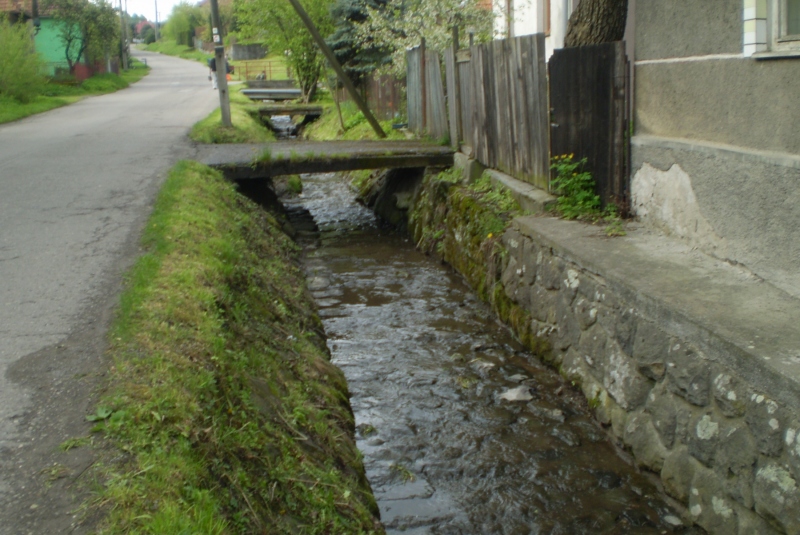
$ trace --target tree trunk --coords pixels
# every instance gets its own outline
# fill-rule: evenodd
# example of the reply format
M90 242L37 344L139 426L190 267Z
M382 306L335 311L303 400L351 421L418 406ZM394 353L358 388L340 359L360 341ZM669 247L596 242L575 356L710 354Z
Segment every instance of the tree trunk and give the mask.
M582 0L569 19L564 47L574 47L623 40L626 23L628 8L628 0Z

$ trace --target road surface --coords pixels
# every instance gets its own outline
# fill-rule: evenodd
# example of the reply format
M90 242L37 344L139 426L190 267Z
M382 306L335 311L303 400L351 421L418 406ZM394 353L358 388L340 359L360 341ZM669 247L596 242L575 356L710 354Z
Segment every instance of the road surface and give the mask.
M129 88L113 94L89 98L73 105L0 127L0 531L1 535L84 533L87 527L79 525L80 476L92 461L90 448L78 448L63 452L59 447L66 439L88 435L85 416L92 408L92 398L107 365L103 357L106 331L121 287L121 274L137 257L140 231L168 169L179 159L193 156L194 148L186 136L191 126L218 105L218 96L207 81L207 69L201 64L145 52L135 52L152 66L151 74Z

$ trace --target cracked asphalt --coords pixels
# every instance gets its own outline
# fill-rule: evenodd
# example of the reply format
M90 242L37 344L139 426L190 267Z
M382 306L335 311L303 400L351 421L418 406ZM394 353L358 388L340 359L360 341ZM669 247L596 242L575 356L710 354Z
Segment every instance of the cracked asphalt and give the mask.
M87 491L80 477L93 461L90 448L60 449L66 439L86 436L90 429L85 417L93 408L92 399L108 365L104 355L106 334L121 288L122 275L139 254L138 239L155 197L170 167L179 159L193 157L196 150L186 135L191 126L218 106L218 96L207 81L207 69L198 63L145 52L134 52L152 67L150 74L129 88L110 95L89 98L69 106L0 127L0 520L0 535L82 533L91 531L92 517L77 508Z

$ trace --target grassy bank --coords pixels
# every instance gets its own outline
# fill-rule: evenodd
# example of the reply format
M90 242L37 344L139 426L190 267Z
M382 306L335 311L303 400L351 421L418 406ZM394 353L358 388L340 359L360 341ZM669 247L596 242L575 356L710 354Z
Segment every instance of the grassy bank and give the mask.
M90 78L78 85L65 85L51 82L46 85L42 94L29 103L23 104L11 98L0 96L0 124L17 120L76 102L88 96L111 93L124 88L144 77L149 72L149 67L133 59L130 69L118 75L112 73L99 75Z
M319 119L305 128L303 137L310 140L356 140L379 139L364 116L353 102L341 102L342 121L341 122L336 107L329 97L321 102L325 107L323 114ZM379 121L380 125L387 134L387 139L407 139L404 133L392 129L392 120Z
M223 143L259 143L274 140L275 136L259 119L256 105L238 91L241 87L232 86L229 91L230 99L232 127L224 127L221 123L221 112L219 108L215 110L204 119L194 125L190 133L190 138L195 141L208 144Z
M283 234L274 218L242 196L218 173L195 162L181 162L173 169L161 193L142 240L147 251L129 273L117 320L110 333L112 366L108 390L93 416L107 443L99 476L104 482L94 503L108 513L99 533L216 534L241 533L370 533L382 531L375 519L376 510L353 439L353 421L343 374L329 362L322 327L296 261L296 246Z

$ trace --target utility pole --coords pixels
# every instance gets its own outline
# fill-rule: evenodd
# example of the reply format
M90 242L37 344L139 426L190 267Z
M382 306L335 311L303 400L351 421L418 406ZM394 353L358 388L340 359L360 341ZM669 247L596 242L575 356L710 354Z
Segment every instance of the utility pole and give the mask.
M214 44L217 84L220 100L221 117L223 126L232 127L227 78L227 67L224 52L224 44L217 0L210 0L212 17L212 33Z
M119 6L121 26L121 57L122 67L124 70L128 70L127 53L127 41L125 27L125 19L123 11L123 5L122 0L119 0Z
M155 0L155 39L157 42L159 38L158 23L158 17L157 0Z
M381 127L369 109L364 101L358 93L349 77L345 74L341 66L331 50L327 45L311 19L298 1L299 0L289 0L293 7L300 17L316 42L318 46L355 102L379 138L385 138L386 134ZM216 0L212 0L212 5L215 5Z

